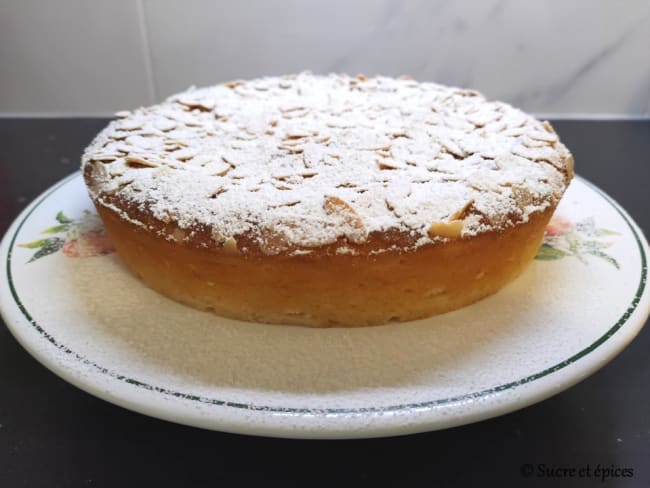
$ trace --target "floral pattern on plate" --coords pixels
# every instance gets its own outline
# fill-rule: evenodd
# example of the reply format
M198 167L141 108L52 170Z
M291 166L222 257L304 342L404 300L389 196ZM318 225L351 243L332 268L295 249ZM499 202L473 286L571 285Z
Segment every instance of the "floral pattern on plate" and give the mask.
M79 258L91 257L113 253L115 249L106 232L101 221L97 215L86 209L80 218L75 219L70 218L60 211L55 215L56 224L47 228L41 232L42 237L27 243L19 244L20 247L37 250L28 262L32 262L61 250L66 257Z
M596 227L594 218L590 217L576 223L559 216L553 216L546 229L543 243L534 259L545 261L556 260L570 256L574 257L587 264L586 256L594 256L604 260L620 270L620 265L616 259L605 251L614 243L602 240L609 237L620 235L619 233L611 230Z
M80 219L69 218L61 210L55 215L56 225L47 228L40 233L46 236L20 245L20 247L37 250L28 262L32 262L61 250L66 257L83 258L111 254L116 250L109 238L98 215L86 209ZM586 255L591 255L603 259L620 270L620 266L617 260L605 251L613 243L600 240L606 237L619 235L618 232L596 227L594 218L590 217L577 223L555 215L549 223L546 229L543 243L534 259L545 261L555 260L570 256L575 257L586 264Z

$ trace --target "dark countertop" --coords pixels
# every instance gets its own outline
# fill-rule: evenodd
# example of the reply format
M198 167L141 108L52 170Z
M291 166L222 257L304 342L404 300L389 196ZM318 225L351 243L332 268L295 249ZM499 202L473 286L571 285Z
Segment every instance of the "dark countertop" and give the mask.
M435 432L384 439L343 441L296 441L226 434L177 425L137 414L102 401L66 383L31 358L2 324L0 328L0 487L137 486L212 486L250 484L314 485L335 483L374 484L382 481L401 486L650 486L650 328L646 327L624 352L594 375L566 391L531 407L483 422ZM31 199L58 180L77 169L82 149L106 123L106 119L0 119L0 236ZM554 126L575 157L577 172L603 189L627 210L647 235L650 229L646 186L650 180L650 121L556 121ZM611 478L604 483L594 478L565 477L561 480L522 476L521 465L578 468L588 465L633 469L633 477Z

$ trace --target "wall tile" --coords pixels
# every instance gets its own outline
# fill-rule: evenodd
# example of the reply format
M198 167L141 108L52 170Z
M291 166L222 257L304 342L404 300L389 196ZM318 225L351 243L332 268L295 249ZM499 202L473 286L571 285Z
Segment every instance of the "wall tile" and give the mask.
M121 107L127 108L150 103L154 100L146 72L146 60L136 2L129 0L117 0L100 2L79 0L38 0L10 1L0 0L0 112L24 113L30 112L95 113L112 112Z
M327 0L185 0L118 0L107 2L76 0L30 0L20 1L0 0L0 112L43 112L102 113L149 104L191 85L207 85L231 79L309 70L320 73L338 72L397 75L407 73L418 79L480 89L490 98L502 99L535 113L650 115L650 0L626 0L623 5L613 0L481 0Z
M243 0L235 2L202 0L183 2L153 0L144 2L152 49L153 69L158 95L165 96L193 84L207 84L235 78L246 78L271 74L280 74L310 69L321 73L334 69L354 45L360 50L377 30L376 25L380 24L394 2L390 0L362 0L351 2L336 0L326 2L310 1L278 1Z
M144 0L152 53L153 70L158 98L163 97L194 84L205 85L229 79L292 72L307 69L317 72L343 71L353 73L398 75L406 72L419 79L477 88L490 97L508 101L530 111L548 113L608 113L647 114L650 89L650 59L646 56L650 41L650 3L646 0L627 0L623 10L618 2L603 0L543 0L527 1L497 0L449 2L444 0L286 1L243 0L235 2L196 0L181 3L170 0Z

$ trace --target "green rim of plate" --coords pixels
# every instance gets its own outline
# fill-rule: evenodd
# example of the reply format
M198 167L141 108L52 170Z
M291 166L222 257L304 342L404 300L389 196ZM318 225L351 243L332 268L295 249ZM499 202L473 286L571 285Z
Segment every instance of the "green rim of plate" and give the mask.
M533 382L565 368L591 353L611 338L628 320L637 307L645 290L647 274L647 259L641 238L627 216L611 198L596 186L581 177L576 177L604 198L617 212L628 226L635 238L641 258L641 276L636 293L630 304L619 320L594 342L574 355L548 368L520 379L478 391L440 399L411 403L403 403L381 407L335 408L323 408L323 409L269 406L228 401L179 391L147 383L102 366L87 358L61 343L49 333L33 318L20 299L14 285L11 267L13 250L17 236L25 222L38 207L53 193L79 176L78 172L62 180L45 193L39 199L25 215L16 228L9 244L6 261L6 267L9 286L13 299L26 320L42 337L58 349L97 371L114 379L142 389L186 400L210 405L255 411L261 411L275 414L300 415L305 414L316 415L341 416L365 413L385 413L412 412L416 410L426 410L441 406L473 400L492 395Z

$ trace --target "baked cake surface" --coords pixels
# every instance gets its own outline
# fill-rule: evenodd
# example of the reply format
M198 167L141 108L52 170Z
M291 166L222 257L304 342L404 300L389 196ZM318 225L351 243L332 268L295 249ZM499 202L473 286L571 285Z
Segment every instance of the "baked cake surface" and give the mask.
M488 101L476 92L406 79L351 77L343 75L317 76L306 74L233 82L178 94L159 105L122 113L97 136L82 156L82 167L90 195L124 263L150 287L181 302L229 317L254 321L317 326L359 326L414 319L450 311L490 295L515 278L533 258L541 242L546 225L573 175L573 158L550 126L504 103Z

